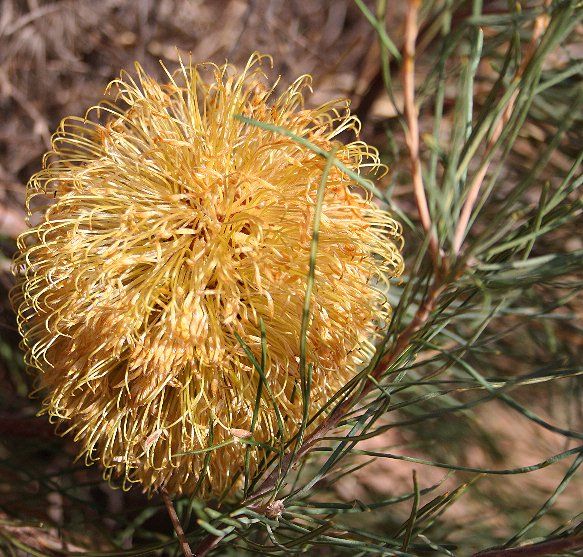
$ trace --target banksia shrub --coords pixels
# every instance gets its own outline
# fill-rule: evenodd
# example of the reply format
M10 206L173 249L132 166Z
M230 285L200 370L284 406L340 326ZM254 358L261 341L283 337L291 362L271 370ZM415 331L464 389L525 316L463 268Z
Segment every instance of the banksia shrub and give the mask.
M329 166L322 205L305 358L310 371L309 416L313 416L370 359L376 337L391 317L384 292L389 279L402 273L400 226L361 191L340 165L356 173L382 170L375 150L359 140L343 145L337 140L341 131L358 135L358 120L339 102L308 110L302 102L310 77L302 77L277 98L261 69L261 57L253 56L240 76L228 66L184 66L162 86L137 66L137 78L124 74L107 88L115 97L90 110L85 118L66 118L56 132L42 169L29 181L27 198L32 228L21 236L15 268L21 280L14 295L28 365L36 371L45 411L79 442L87 462L98 461L109 476L123 476L125 484L138 481L148 491L164 486L170 494L193 493L206 498L232 494L241 484L242 476L256 474L271 455L270 447L294 438L304 413L299 362L302 321L318 190L327 161L299 137L330 153L342 164ZM286 135L241 120L238 115L290 130Z

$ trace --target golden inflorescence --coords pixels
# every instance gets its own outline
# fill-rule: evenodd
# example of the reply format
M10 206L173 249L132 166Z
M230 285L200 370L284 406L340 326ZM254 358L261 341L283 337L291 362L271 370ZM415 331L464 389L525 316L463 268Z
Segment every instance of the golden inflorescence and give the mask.
M358 140L343 146L336 138L344 130L357 135L360 122L338 101L315 109L304 108L302 91L309 86L309 75L299 79L278 97L267 87L260 56L254 55L239 76L228 65L184 65L161 86L138 66L136 79L125 73L108 87L117 97L90 110L85 118L65 118L55 134L42 168L28 183L27 200L32 227L20 237L15 269L20 281L13 294L28 365L38 371L38 389L45 395L44 410L80 443L87 462L99 461L109 476L140 482L147 491L163 486L172 494L195 493L207 499L235 492L245 471L251 478L266 460L278 434L277 405L287 440L297 432L303 416L299 364L302 309L305 299L316 198L327 160L294 138L236 119L237 114L282 127L327 151L336 150L336 159L354 172L381 170L376 150ZM400 226L369 197L355 192L354 181L334 165L328 173L321 216L305 358L311 367L310 416L317 412L370 358L375 338L391 316L383 291L388 279L402 273ZM265 330L265 386L245 347L262 360L261 321Z

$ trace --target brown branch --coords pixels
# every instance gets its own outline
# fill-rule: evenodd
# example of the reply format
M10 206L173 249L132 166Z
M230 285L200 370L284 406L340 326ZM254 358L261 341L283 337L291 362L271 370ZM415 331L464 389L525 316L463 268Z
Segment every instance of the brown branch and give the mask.
M504 548L484 551L475 554L473 557L538 557L576 550L583 548L583 536L576 536L558 539L532 544L511 548Z
M418 110L415 104L415 47L418 31L417 17L420 4L420 0L409 0L406 14L402 70L402 77L404 100L404 113L407 125L405 132L405 140L409 151L410 167L412 177L414 194L418 212L423 228L430 238L430 248L436 269L438 268L439 249L436 235L432 228L432 223L424 187L419 149L419 131Z
M193 557L192 551L187 541L181 524L178 517L175 509L167 491L163 486L159 491L166 507L167 511L180 545L184 557Z

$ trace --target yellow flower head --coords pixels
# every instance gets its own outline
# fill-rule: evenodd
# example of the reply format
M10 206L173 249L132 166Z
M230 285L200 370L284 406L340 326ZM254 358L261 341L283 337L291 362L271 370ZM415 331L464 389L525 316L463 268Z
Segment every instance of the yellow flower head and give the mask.
M14 295L28 365L37 370L45 411L80 443L87 462L100 461L108 476L122 476L126 482L140 482L148 492L163 485L171 494L194 493L206 498L235 492L245 471L251 478L272 455L268 447L297 433L303 414L299 366L302 308L305 300L316 197L327 160L294 138L236 119L238 114L281 127L327 151L337 149L336 158L352 172L381 169L376 151L359 140L343 146L336 138L344 130L358 135L359 121L343 106L334 102L315 109L304 108L302 91L309 86L309 76L301 77L278 98L266 84L259 55L253 55L239 76L227 65L184 66L162 86L137 66L137 79L124 74L107 88L116 93L115 103L105 101L82 118L66 118L56 132L42 169L29 182L27 200L33 227L21 236L16 267L21 282ZM315 413L369 360L374 339L391 312L382 290L389 279L402 273L400 226L369 197L354 192L354 181L334 165L328 174L321 216L305 358L311 370L310 415ZM265 330L262 374L249 358L262 359L261 322Z

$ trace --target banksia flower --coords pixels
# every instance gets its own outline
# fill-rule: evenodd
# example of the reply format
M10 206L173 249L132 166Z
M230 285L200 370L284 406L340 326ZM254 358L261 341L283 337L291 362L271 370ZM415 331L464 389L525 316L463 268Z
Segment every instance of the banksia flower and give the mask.
M303 421L299 363L302 309L305 300L316 198L327 160L296 139L237 119L237 114L282 127L327 151L336 150L336 159L353 172L381 169L376 150L357 140L344 146L336 139L342 131L358 135L359 121L337 102L313 109L303 107L303 91L309 84L309 77L300 78L279 97L267 86L258 55L254 55L239 76L228 66L184 66L162 86L137 66L137 78L124 74L107 88L117 96L90 110L85 118L66 118L56 132L42 169L28 183L27 201L33 227L21 236L15 268L21 279L14 295L28 365L36 370L46 412L79 442L87 462L100 461L108 476L121 476L126 482L140 482L147 492L163 486L172 494L193 493L206 498L235 493L244 474L256 474L278 438L291 439ZM391 316L384 292L388 280L402 271L400 226L369 197L355 191L355 181L333 165L327 178L319 230L316 265L305 354L311 373L309 415L313 415L370 359L374 340ZM263 362L261 374L249 355Z

